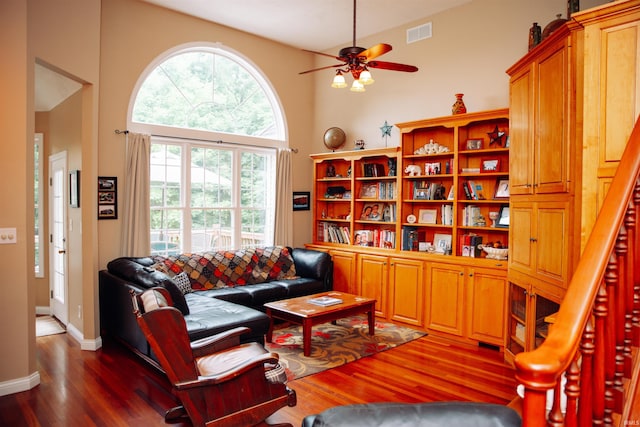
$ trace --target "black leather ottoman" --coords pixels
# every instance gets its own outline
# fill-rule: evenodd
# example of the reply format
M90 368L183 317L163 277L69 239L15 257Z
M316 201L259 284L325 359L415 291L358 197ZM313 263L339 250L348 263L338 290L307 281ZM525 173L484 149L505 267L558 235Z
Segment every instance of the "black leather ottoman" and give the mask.
M452 427L456 426L475 427L521 427L521 419L517 412L508 407L495 404L467 402L432 402L415 404L395 403L381 403L350 405L336 407L326 410L319 414L305 417L301 427L430 427L441 426Z

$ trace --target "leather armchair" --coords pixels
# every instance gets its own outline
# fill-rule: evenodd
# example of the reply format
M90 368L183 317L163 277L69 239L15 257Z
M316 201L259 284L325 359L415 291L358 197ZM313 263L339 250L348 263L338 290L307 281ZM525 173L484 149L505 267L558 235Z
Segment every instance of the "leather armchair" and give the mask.
M467 402L432 402L415 404L401 403L380 403L349 405L331 408L317 415L311 415L304 418L301 427L425 427L446 426L503 427L521 427L521 419L517 412L508 407L495 404Z
M278 354L267 352L263 346L255 342L240 344L239 337L250 329L241 327L199 340L190 342L182 312L172 306L171 296L165 288L152 288L142 293L132 292L133 307L138 323L173 387L174 394L180 399L182 406L169 410L165 415L165 422L175 422L187 415L194 426L246 426L263 425L265 419L283 406L296 406L296 394L284 384L287 379L277 376Z

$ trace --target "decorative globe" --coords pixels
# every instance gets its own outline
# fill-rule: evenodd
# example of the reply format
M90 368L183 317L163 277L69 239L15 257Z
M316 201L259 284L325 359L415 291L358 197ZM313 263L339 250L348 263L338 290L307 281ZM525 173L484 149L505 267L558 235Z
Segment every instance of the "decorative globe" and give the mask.
M324 134L324 145L329 149L333 151L340 148L345 144L346 138L345 132L341 129L337 127L333 127L326 130Z

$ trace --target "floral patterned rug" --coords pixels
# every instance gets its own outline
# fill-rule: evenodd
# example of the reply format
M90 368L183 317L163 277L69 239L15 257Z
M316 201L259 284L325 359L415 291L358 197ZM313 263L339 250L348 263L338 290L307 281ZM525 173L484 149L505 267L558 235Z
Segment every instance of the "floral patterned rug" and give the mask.
M367 317L363 315L349 317L337 320L336 325L329 323L319 325L312 327L311 352L309 357L303 356L302 343L302 327L298 325L290 325L280 329L276 329L273 334L273 342L266 345L268 350L279 354L281 363L286 368L288 380L292 380L340 366L364 357L393 348L426 335L425 332L412 329L381 321L376 321L374 337L369 335Z

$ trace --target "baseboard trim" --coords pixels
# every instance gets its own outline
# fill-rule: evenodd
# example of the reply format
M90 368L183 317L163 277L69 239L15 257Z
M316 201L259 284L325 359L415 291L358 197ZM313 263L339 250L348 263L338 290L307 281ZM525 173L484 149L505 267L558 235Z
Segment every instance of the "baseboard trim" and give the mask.
M50 307L48 306L37 306L36 305L35 310L36 315L49 315L51 314Z
M11 380L0 383L0 396L4 396L29 390L39 385L40 383L40 375L37 371L26 377Z
M102 347L102 341L101 337L91 340L84 339L83 333L70 323L67 326L67 333L79 343L82 350L92 351L96 351Z

